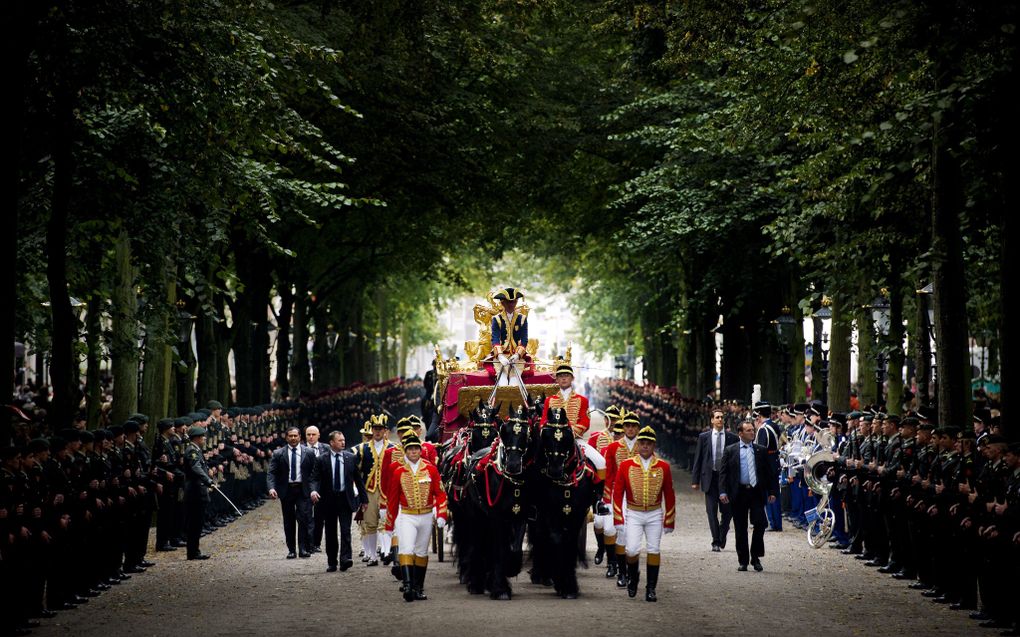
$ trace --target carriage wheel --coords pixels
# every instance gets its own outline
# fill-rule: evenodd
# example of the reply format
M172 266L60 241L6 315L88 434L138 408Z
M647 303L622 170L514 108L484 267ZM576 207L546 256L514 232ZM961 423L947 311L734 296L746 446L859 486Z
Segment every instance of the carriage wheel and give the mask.
M820 548L828 542L833 530L835 519L835 513L830 509L827 508L820 512L818 518L814 520L808 525L807 534L808 544L813 548Z

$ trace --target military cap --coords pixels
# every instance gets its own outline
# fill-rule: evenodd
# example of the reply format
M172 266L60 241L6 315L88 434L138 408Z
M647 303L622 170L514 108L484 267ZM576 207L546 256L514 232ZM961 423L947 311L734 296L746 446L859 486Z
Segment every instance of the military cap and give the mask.
M807 403L799 403L793 405L792 412L793 415L805 415L810 407Z
M934 431L935 429L935 424L926 421L921 423L917 426L919 430Z
M175 426L175 419L165 418L157 421L157 432L162 433Z
M1009 444L1007 451L1015 455L1020 455L1020 442L1014 442Z
M569 374L573 377L574 373L572 368L573 367L564 361L560 360L557 364L555 368L555 375L564 374Z
M2 447L0 450L0 460L5 461L12 459L22 454L21 448L15 447Z
M207 432L206 428L196 425L189 427L188 434L188 438L193 438L201 436L206 436Z
M102 442L110 438L109 433L106 429L98 429L93 432L95 442Z
M123 426L119 425L112 425L108 427L108 429L111 438L115 438L125 433Z
M612 422L611 430L613 434L623 433L624 430L622 422L618 419Z
M771 415L772 410L772 406L768 402L764 401L759 401L754 403L753 410L754 413L763 416L767 417Z
M897 426L900 426L901 420L898 415L889 415L885 417L886 421L892 423Z
M140 430L140 426L138 422L133 420L129 420L123 425L123 429L125 434L138 433Z
M999 444L1006 444L1008 443L1007 439L1003 436L996 434L990 434L983 437L981 441L984 445Z
M137 422L141 424L148 423L149 419L147 415L137 412L130 414L127 420L132 420Z
M492 297L497 300L509 300L507 301L517 300L524 297L524 293L516 288L510 287L500 290Z
M919 426L919 422L917 418L913 416L906 416L901 422L901 427L912 427L916 428Z
M28 453L38 453L50 449L50 442L43 438L37 438L30 441L29 442L26 448Z
M411 415L400 419L397 423L397 430L409 428L414 428L425 425L422 420L418 415Z
M85 430L78 432L78 438L80 442L85 443L94 442L95 435L90 431Z
M935 434L942 436L948 436L956 440L960 432L960 428L953 426L947 426L945 427L941 427L935 430Z
M960 431L956 436L957 440L976 440L976 435L973 431L968 429L969 430L964 430Z
M211 416L211 410L204 408L196 410L196 413L201 414L203 420Z
M815 400L808 404L805 414L810 415L816 415L824 418L827 414L827 407L821 401Z
M380 427L385 429L389 429L388 420L388 416L385 414L379 414L377 415L372 415L370 419L371 427L373 428Z
M191 412L186 415L193 422L200 421L204 421L207 417L198 412Z
M64 439L67 443L76 442L80 440L79 431L71 428L65 428L58 431L56 435Z
M983 424L988 425L992 418L991 410L986 408L979 408L981 409L976 409L973 415L973 419L975 422L979 422Z
M371 425L371 421L365 421L360 431L361 435L371 435L372 433Z
M863 416L862 412L857 410L853 410L846 415L847 420L854 420L859 419Z
M923 420L927 420L933 422L937 422L937 413L932 409L926 406L920 406L917 410L917 414L919 418Z
M869 423L874 421L875 417L874 413L871 413L867 412L862 415L862 420L865 422L869 422Z
M619 415L620 409L619 405L613 404L609 406L604 410L605 414L615 419Z
M174 420L174 427L189 426L193 423L193 419L188 416L180 416Z
M223 405L218 401L214 400L210 400L207 404L207 408L210 410L218 410L216 409L223 410Z
M416 446L420 448L422 445L421 440L413 432L408 435L402 437L402 444L405 449L412 446Z
M55 453L60 451L66 448L68 444L67 440L59 436L52 436L49 440L50 450Z
M652 442L657 442L656 438L656 434L654 430L651 426L646 426L641 428L636 439L639 440L644 440Z
M846 425L847 421L847 415L841 412L835 412L830 415L828 419L830 423L835 422L842 425Z
M620 426L635 425L641 426L641 422L636 412L626 410L621 407L620 414Z

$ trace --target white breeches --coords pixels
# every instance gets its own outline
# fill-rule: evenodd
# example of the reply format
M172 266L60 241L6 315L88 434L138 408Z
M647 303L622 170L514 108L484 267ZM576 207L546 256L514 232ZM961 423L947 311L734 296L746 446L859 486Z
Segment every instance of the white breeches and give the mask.
M434 517L432 512L413 515L401 511L397 517L394 526L394 532L398 539L399 553L406 555L412 554L419 557L427 557Z
M640 554L642 537L645 541L647 554L658 554L660 550L660 544L663 528L663 512L661 508L650 511L642 511L626 510L625 519L626 553L632 557Z

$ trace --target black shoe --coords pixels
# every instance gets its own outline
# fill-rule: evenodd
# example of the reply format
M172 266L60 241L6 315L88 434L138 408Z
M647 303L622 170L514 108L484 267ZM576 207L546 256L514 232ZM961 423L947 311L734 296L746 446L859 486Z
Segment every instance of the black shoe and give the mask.
M876 559L866 562L865 561L865 566L872 567L885 567L887 564L887 562Z
M977 611L969 614L969 618L973 620L980 621L985 621L991 619L991 617L985 613L981 611Z
M916 581L907 586L909 588L915 590L928 590L931 588L930 584L924 583L926 582Z
M210 556L206 554L198 553L200 554L190 555L187 558L187 560L206 560L210 558Z
M170 542L170 546L171 546L175 548L186 548L187 545L186 541L178 540L173 540L175 541Z
M932 598L931 601L938 604L950 604L954 602L954 599L946 595L940 595L940 596Z
M763 571L763 567L759 560L753 560L751 564L756 572L760 572Z
M859 553L855 555L855 560L866 561L870 561L874 559L874 555L867 553Z
M101 591L97 589L91 588L79 594L84 597L92 598L97 597L101 594Z
M119 571L115 576L116 577L121 581L125 581L131 579L132 576L128 574L123 571Z
M337 570L337 566L335 565L328 565L326 571L329 572L336 572Z
M349 569L353 566L353 561L349 560L345 560L340 562L340 571L345 571Z
M291 551L287 553L286 559L297 559L297 554L293 551Z
M646 591L645 601L650 602L656 602L657 600L656 593L655 589L647 588Z
M721 552L721 547L718 545L712 545L712 552Z
M899 580L912 580L916 579L916 574L905 570L899 572L892 575L893 578Z
M33 617L46 618L52 618L57 617L58 613L52 610L48 609L43 609L38 612L32 615Z
M1010 628L1009 624L1000 621L996 619L991 619L978 623L978 625L983 628Z
M618 572L618 564L615 558L615 554L612 554L608 562L605 577L610 578L616 577Z
M111 585L108 584L103 582L98 583L93 586L97 590L102 591L106 591L112 589Z
M845 544L841 544L837 543L838 544L833 544L830 548L835 550L839 550L845 553L846 553L848 548L849 548L849 545Z
M627 591L630 598L636 597L640 577L639 564L637 561L627 563Z
M299 557L302 558L309 558L311 557L311 553L307 551L303 551L299 552Z
M146 569L140 566L130 566L124 568L124 572L130 574L137 574L145 572Z
M950 605L950 610L965 610L972 611L976 610L976 606L972 604L968 603L960 602L955 602Z
M67 601L73 604L79 605L87 603L89 600L89 598L78 595L73 594L68 597Z
M157 564L156 563L146 560L142 560L139 564L140 567L149 568L153 567Z
M121 580L118 578L114 577L110 577L103 582L112 587L112 586L116 586L121 584Z
M595 553L593 561L595 565L600 565L603 563L605 554L605 549L601 541L599 546Z
M158 546L156 549L157 552L165 552L174 551L178 549L174 546L168 544L166 545Z
M366 561L366 566L371 567L378 566L379 564L379 560L377 559L370 559Z
M922 596L929 598L937 598L943 596L943 593L937 589L931 588L922 592Z
M322 551L321 546L317 545L313 546L310 552L313 553L321 553Z
M748 570L748 566L746 565L739 565L737 569L737 571L745 572Z
M891 574L899 572L901 570L901 566L890 561L888 564L879 568L878 571L880 573L887 574Z

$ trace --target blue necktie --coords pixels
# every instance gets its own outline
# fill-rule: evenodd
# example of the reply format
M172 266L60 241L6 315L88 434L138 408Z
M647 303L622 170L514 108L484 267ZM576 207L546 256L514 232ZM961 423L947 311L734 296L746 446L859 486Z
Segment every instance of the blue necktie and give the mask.
M291 448L291 460L290 477L290 481L293 482L297 481L297 465L296 448Z

